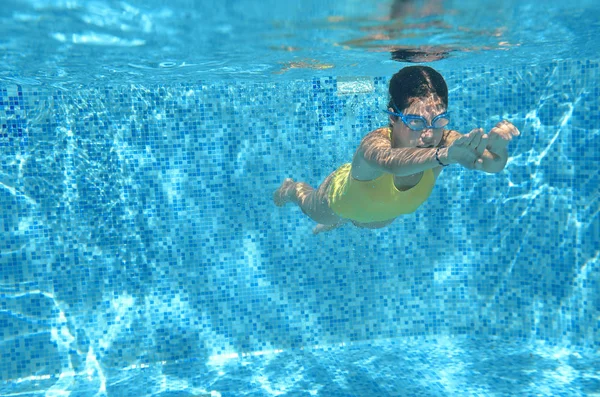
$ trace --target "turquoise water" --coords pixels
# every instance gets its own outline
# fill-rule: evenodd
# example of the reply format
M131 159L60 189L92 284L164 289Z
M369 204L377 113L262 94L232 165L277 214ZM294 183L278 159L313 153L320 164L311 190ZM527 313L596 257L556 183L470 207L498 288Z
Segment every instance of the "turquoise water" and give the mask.
M599 108L598 7L593 2L551 3L411 2L410 12L391 18L393 2L302 2L302 6L276 2L149 2L8 1L0 5L0 356L0 395L90 396L591 396L600 394L600 274L597 251L600 244ZM438 69L448 81L453 128L463 132L479 126L488 129L504 117L514 122L523 134L509 146L510 160L502 174L486 175L451 166L443 171L429 200L419 210L378 231L346 227L313 237L314 224L295 207L275 208L271 192L288 176L315 185L350 157L364 134L386 123L387 83L392 73L418 60Z
M208 360L193 360L182 362L166 362L115 369L103 369L101 374L92 369L86 374L66 374L59 382L42 378L34 382L38 387L47 385L57 394L65 388L75 395L94 395L103 389L107 395L126 396L270 396L274 395L305 396L318 395L340 397L381 395L386 396L515 396L591 396L599 394L600 380L596 375L600 359L594 350L549 346L539 342L528 343L492 338L441 337L424 339L383 340L350 344L343 346L316 347L294 350L255 352L250 354L213 357ZM14 385L13 388L3 388L4 395L11 395L12 390L26 392L28 387Z
M399 64L391 59L390 51L414 49L447 54L449 61L440 63L458 69L482 64L499 65L539 64L551 60L570 59L575 53L580 60L595 57L597 50L594 41L598 33L598 11L594 1L580 0L567 4L560 1L548 1L541 11L533 2L509 1L408 1L409 6L396 8L407 11L394 14L393 1L323 1L307 0L297 4L271 0L259 3L251 1L194 1L188 0L136 2L108 1L9 1L3 2L0 29L0 79L25 84L51 83L61 87L94 84L162 83L220 79L244 79L250 81L275 81L326 76L389 76L396 71Z

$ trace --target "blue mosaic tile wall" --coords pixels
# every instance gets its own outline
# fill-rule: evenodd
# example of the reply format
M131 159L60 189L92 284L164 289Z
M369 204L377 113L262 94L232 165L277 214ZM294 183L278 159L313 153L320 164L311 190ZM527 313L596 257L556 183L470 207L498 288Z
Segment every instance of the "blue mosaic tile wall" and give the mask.
M476 68L467 71L439 70L447 77L454 128L464 132L479 126L489 129L503 117L514 121L523 135L510 146L511 158L504 173L490 176L451 166L443 172L430 199L420 210L379 231L345 227L316 237L310 233L314 224L295 207L276 208L271 201L272 192L286 176L316 185L340 164L349 161L363 134L385 123L387 78L365 79L332 78L272 84L228 82L160 86L100 87L67 92L49 88L0 86L0 193L2 237L0 241L0 380L71 371L97 365L120 368L133 364L196 358L240 352L293 348L368 339L438 335L494 335L600 347L599 192L598 162L600 158L599 63L563 60L534 68Z

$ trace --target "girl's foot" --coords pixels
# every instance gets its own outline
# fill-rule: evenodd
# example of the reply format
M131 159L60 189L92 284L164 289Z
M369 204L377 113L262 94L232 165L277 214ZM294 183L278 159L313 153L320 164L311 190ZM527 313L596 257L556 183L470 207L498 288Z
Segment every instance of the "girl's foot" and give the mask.
M281 207L285 205L286 203L290 202L295 194L295 187L296 183L290 178L286 178L283 182L281 186L273 193L273 200L276 206Z

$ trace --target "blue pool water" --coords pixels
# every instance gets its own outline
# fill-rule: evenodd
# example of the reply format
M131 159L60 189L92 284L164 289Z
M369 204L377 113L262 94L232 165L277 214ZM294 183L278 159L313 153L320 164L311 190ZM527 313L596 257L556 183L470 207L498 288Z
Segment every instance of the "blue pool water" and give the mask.
M307 1L292 3L269 1L30 1L3 1L0 16L0 396L589 396L600 395L600 189L600 105L598 44L600 7L590 0L569 3L416 1L401 6L390 1ZM502 174L488 175L449 166L441 175L429 200L416 212L381 230L347 228L312 236L313 223L294 207L275 208L271 194L286 176L316 185L340 164L349 161L362 136L385 123L388 78L400 68L418 60L442 72L449 86L453 128L465 133L478 126L488 129L504 117L514 122L523 134L510 145L510 160ZM391 18L395 6L405 11Z

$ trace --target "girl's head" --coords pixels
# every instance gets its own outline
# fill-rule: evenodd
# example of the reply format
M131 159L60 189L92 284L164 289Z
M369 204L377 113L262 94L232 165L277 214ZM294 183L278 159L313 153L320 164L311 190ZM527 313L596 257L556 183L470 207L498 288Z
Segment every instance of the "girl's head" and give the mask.
M442 76L432 68L424 66L412 66L403 68L392 77L389 86L390 101L388 105L388 110L393 113L401 113L404 118L393 115L389 115L394 138L394 146L401 147L435 147L442 141L443 127L448 121L445 115L448 104L448 91L447 86ZM420 127L422 125L431 127Z
M445 81L441 75L431 67L423 66L408 66L395 73L389 83L389 89L390 101L387 108L394 108L394 104L398 111L404 112L415 99L428 97L433 95L438 97L443 105L447 108L448 104L448 89Z

